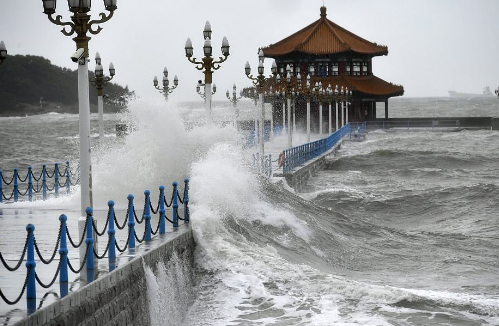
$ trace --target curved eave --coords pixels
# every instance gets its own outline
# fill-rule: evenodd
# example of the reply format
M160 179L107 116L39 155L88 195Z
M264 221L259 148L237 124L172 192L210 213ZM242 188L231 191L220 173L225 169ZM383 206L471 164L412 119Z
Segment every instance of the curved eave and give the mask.
M350 52L361 55L376 56L381 56L388 55L388 49L376 52L365 52L355 51L351 49L339 52L331 53L326 52L322 53L318 53L309 51L298 50L294 49L290 51L279 53L268 53L265 48L262 48L264 55L264 57L268 58L272 58L276 59L281 57L290 56L294 53L296 57L297 56L305 54L306 55L326 56L346 54L346 53Z

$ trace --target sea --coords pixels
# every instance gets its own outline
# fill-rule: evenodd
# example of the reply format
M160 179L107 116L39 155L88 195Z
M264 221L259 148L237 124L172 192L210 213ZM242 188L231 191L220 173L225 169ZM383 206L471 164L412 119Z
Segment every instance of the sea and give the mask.
M97 115L91 115L93 191L95 209L105 210L108 200L113 199L122 210L126 208L126 196L189 177L191 221L196 244L193 266L178 257L167 266L147 273L147 287L152 325L245 325L369 325L376 326L457 325L468 326L499 325L499 131L450 128L369 130L364 141L345 141L323 170L311 177L299 193L277 179L268 179L255 172L236 128L231 124L208 126L192 123L204 116L203 102L150 102L135 99L124 114L105 114L106 137L98 140ZM23 171L29 166L38 169L45 163L78 161L78 115L52 113L36 116L0 118L0 167L6 176L16 167ZM499 116L498 98L457 99L443 98L400 98L390 100L390 117L438 117ZM8 204L21 210L29 207L31 223L47 223L47 208L57 218L60 213L79 213L79 192L77 188L72 195L43 202ZM214 121L229 120L234 113L232 103L214 102ZM127 123L134 130L126 137L115 137L116 123ZM242 116L253 117L253 103L242 101ZM0 213L0 224L9 225L8 217ZM37 209L45 211L38 216Z

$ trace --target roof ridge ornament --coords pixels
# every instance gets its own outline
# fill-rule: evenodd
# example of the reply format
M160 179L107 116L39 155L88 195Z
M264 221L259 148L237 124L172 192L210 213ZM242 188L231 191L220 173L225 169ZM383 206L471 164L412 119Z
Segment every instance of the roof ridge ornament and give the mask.
M325 18L327 15L327 8L325 6L321 6L320 10L321 16L320 14L321 18Z

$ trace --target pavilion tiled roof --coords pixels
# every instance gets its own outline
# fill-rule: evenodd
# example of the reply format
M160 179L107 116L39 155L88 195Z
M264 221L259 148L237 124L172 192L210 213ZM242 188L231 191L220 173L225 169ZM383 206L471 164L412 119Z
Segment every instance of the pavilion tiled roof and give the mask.
M404 91L403 86L390 83L380 78L373 75L365 76L348 76L343 75L339 76L330 76L319 79L325 87L330 84L334 90L335 85L346 87L350 90L368 95L377 96L398 96L403 95Z
M276 57L281 56L295 52L319 55L334 54L352 51L361 54L365 54L375 56L388 54L388 48L366 40L352 33L331 21L326 18L326 7L321 7L321 15L320 19L288 37L263 49L265 57Z

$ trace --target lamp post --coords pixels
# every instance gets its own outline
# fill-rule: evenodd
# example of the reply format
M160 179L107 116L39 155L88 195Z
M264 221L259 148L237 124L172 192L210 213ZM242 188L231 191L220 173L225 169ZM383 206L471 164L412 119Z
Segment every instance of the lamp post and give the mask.
M211 89L212 79L212 75L214 71L220 69L220 64L227 60L229 54L229 43L225 35L222 42L221 50L223 57L219 57L219 61L215 61L212 56L211 36L212 32L210 23L207 21L203 32L204 42L203 50L204 54L202 61L197 61L196 58L192 58L193 54L193 50L192 41L188 38L185 45L186 58L192 63L196 65L196 69L203 70L205 77L204 83L205 91L204 90L205 97L205 104L207 123L211 123L211 97L212 93Z
M326 89L324 98L325 100L328 104L328 134L330 135L332 132L332 103L334 100L334 93L330 84L329 84L327 88Z
M319 133L320 137L322 137L323 131L323 102L325 98L325 92L322 85L322 82L316 82L315 87L314 97L315 97L319 104Z
M284 94L279 91L278 89L273 89L270 85L269 96L271 97L272 109L273 110L275 103L282 104L282 125L281 132L285 132L285 103L284 98L285 100ZM273 111L272 113L272 118L273 116Z
M196 92L202 97L200 98L206 99L206 86L205 88L205 92L202 92L201 90L201 86L205 86L205 85L200 79L196 87ZM216 84L213 84L212 90L210 93L210 102L211 100L211 96L215 94L217 89ZM210 114L211 116L211 111Z
M288 148L292 148L292 139L291 116L291 101L295 94L296 95L301 88L301 78L295 78L294 83L291 74L291 69L288 64L286 67L286 78L281 78L280 74L276 74L276 84L279 85L282 94L284 94L286 98L287 110L287 115L288 127L287 131L288 135Z
M227 99L232 103L235 109L235 125L237 128L237 123L239 116L239 109L237 108L237 104L243 96L242 97L242 93L238 98L237 93L237 91L236 84L234 84L233 87L232 97L230 97L229 89L228 91L227 89L226 95Z
M110 20L113 16L114 12L117 8L117 0L103 0L105 8L110 14L100 13L100 19L95 20L91 20L91 16L88 14L91 9L91 0L68 0L69 11L73 13L71 17L71 22L63 22L61 14L53 17L56 11L56 0L42 0L44 12L52 23L64 27L61 31L64 35L68 36L77 35L73 39L76 44L77 53L72 57L73 61L78 62L79 108L80 150L80 170L81 192L81 216L86 217L85 211L86 207L92 207L92 187L91 168L90 145L90 117L88 63L87 64L88 52L88 43L91 38L87 36L88 32L94 35L98 34L102 29L100 25Z
M0 41L0 66L7 57L7 50L4 42L2 41Z
M260 49L258 53L259 59L258 74L255 78L251 73L251 68L249 62L246 62L245 69L245 73L248 79L252 80L253 84L256 86L259 96L259 100L261 104L261 110L259 118L260 122L259 135L259 154L261 159L265 158L264 157L264 116L265 112L264 97L264 87L267 85L268 81L264 75L264 55L263 50Z
M314 91L311 87L310 80L310 74L308 74L307 77L305 88L304 87L303 93L307 103L307 109L306 114L307 114L306 118L307 138L307 142L311 142L310 127L310 106L311 98L314 93ZM313 73L313 69L311 66L311 73Z
M163 87L159 87L158 84L158 80L156 76L154 77L153 82L154 87L161 93L163 94L166 101L168 101L169 95L170 94L177 88L178 84L178 78L175 74L174 79L174 86L172 87L169 86L168 71L168 70L165 66L163 73L163 77L162 81Z
M114 66L111 62L109 66L109 71L110 77L104 76L103 68L101 64L101 57L97 51L95 58L96 64L94 75L95 73L95 79L90 79L90 83L97 88L98 94L98 104L99 126L99 138L103 139L104 135L103 108L103 90L110 80L112 80L115 74L115 70Z

